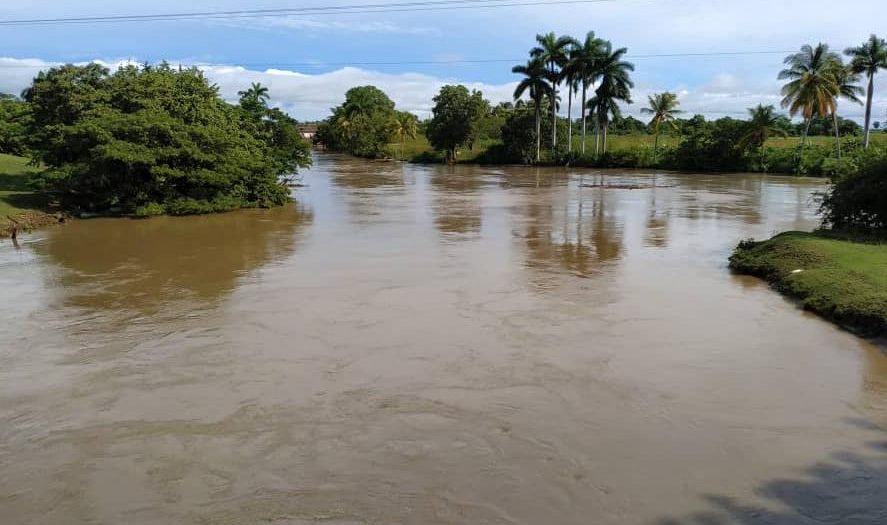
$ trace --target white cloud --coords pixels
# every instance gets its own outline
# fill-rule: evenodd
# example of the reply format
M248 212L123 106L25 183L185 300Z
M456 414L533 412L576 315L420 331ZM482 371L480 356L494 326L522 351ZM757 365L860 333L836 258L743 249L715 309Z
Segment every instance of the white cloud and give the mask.
M238 91L245 89L253 82L260 82L269 87L273 105L280 107L302 121L325 118L331 107L341 104L348 89L355 86L372 84L386 92L401 110L410 111L422 117L429 117L433 98L442 85L461 83L472 89L481 90L487 99L494 103L511 100L516 81L498 84L477 82L460 82L458 78L450 78L418 73L387 73L352 67L345 67L325 73L310 73L281 69L254 70L232 65L200 66L212 81L218 85L222 96L231 101L236 100ZM634 104L626 108L626 113L638 116L649 95L655 92L669 90L679 94L682 109L689 115L698 113L711 117L729 116L743 117L747 109L760 103L780 106L779 83L770 76L755 79L724 72L716 74L700 86L639 84L633 93ZM0 58L0 92L18 93L27 86L37 72L54 64L37 59ZM873 120L883 120L887 109L887 96L882 89L876 89ZM844 102L841 107L843 116L861 121L863 114L863 107ZM121 60L98 61L112 69L129 61Z

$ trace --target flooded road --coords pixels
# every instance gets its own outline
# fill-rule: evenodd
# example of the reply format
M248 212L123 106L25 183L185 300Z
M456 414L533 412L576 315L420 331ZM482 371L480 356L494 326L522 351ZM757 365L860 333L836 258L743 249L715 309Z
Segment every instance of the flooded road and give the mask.
M796 308L757 280L730 275L725 261L738 240L816 226L814 193L824 188L820 181L753 175L683 175L514 168L422 167L319 155L290 207L204 217L81 221L23 237L20 249L0 240L0 523L17 525L94 524L616 524L887 523L887 359L881 350Z

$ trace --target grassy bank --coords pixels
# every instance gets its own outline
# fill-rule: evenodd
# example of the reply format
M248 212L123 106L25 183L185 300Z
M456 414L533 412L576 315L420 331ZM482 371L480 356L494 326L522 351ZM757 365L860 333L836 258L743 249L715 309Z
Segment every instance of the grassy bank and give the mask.
M804 307L863 335L870 336L887 336L887 244L869 244L834 238L818 234L787 232L763 242L744 242L737 248L730 260L730 267L738 272L763 278L780 291L801 301Z
M33 166L29 166L27 159L10 155L0 154L0 237L8 237L16 224L19 230L29 230L50 224L58 222L57 217L49 213L48 201L43 196L32 191L29 185L31 179L39 170Z

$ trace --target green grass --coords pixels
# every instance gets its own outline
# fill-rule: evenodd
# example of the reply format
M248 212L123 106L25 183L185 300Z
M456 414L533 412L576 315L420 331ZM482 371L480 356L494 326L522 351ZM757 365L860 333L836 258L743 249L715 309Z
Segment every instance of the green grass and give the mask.
M424 135L420 135L405 142L402 151L400 143L393 143L389 146L395 157L402 160L408 160L424 154L432 154L433 150ZM625 150L644 146L652 148L655 142L655 136L648 134L633 134L629 135L608 135L608 150L613 151ZM476 143L473 149L460 151L459 162L471 163L491 145L498 141L492 140L487 140ZM789 137L785 138L772 138L767 141L766 147L781 148L796 148L800 143L800 137ZM677 135L669 134L663 134L660 138L660 147L676 147L680 139ZM834 138L825 136L814 136L809 138L809 143L819 145L833 145ZM887 145L887 133L877 132L872 134L872 144ZM591 133L586 136L586 151L594 151L594 137ZM573 147L576 152L581 149L581 137L574 135ZM861 140L861 137L844 137L843 141L854 140Z
M28 159L10 155L0 154L0 217L13 216L33 211L43 211L47 205L44 198L30 190L29 184L31 176L38 172L37 168L28 165Z
M817 234L789 232L759 243L746 242L741 244L730 259L731 268L740 273L757 276L767 280L782 292L800 300L805 308L865 335L874 336L887 335L887 244L864 243Z

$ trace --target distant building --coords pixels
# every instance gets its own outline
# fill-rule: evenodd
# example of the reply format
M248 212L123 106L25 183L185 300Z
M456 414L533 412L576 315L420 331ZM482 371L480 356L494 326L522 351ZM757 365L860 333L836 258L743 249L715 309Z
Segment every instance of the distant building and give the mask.
M315 136L317 132L318 126L317 124L304 124L299 126L301 136L307 140L312 141Z

